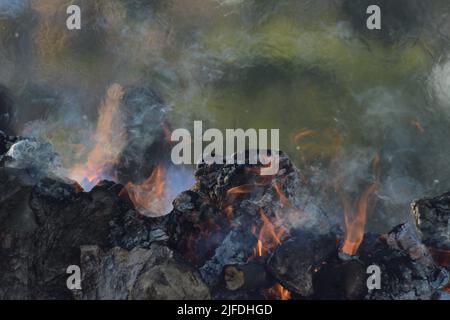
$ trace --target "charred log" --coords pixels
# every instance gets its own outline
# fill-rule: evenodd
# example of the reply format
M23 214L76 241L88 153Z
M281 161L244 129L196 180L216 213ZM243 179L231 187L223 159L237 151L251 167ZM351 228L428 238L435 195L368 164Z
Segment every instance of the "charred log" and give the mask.
M340 259L337 255L334 258L324 263L320 266L316 268L313 280L314 293L313 298L318 299L345 300L359 300L364 298L367 293L367 287L366 283L367 279L366 266L358 258Z
M282 285L290 291L304 297L309 297L314 294L313 279L315 272L321 267L323 263L327 262L333 254L337 254L337 237L332 234L323 235L307 232L299 232L292 238L282 243L276 250L270 258L268 262L268 270Z
M449 280L448 273L442 268L435 265L431 256L427 249L422 243L414 228L409 224L403 224L396 227L386 235L382 236L371 245L361 248L360 253L360 259L364 262L366 266L375 265L379 267L381 271L381 285L380 289L369 290L366 299L427 299L431 299L435 292L447 284Z
M228 265L224 267L223 274L223 278L226 288L231 291L241 290L246 291L253 291L270 288L276 284L275 279L268 273L265 259L256 259L247 263L243 264Z
M426 245L434 249L446 250L450 250L450 193L446 193L434 198L427 198L416 201L412 204L412 208L416 223L416 224L422 235L423 240Z

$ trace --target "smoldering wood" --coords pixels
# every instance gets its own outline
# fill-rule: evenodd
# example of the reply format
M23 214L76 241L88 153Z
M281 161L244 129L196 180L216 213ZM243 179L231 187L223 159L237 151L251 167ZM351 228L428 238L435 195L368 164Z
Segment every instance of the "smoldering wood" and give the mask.
M412 224L403 224L394 228L387 234L379 237L371 243L365 242L359 252L359 258L366 266L377 265L381 270L381 290L369 290L366 299L389 300L393 299L398 300L426 300L431 299L436 292L447 284L449 280L448 272L435 264L427 248L423 245L417 232Z
M366 266L356 257L349 257L349 259L340 259L338 254L331 259L325 262L315 270L313 277L314 299L348 300L359 300L364 298L367 293L367 286L366 281L368 276L366 272Z
M287 224L281 226L287 230L298 228L307 229L313 232L324 234L329 232L332 224L324 213L313 201L299 171L285 154L280 153L280 170L278 174L273 176L259 176L261 165L239 164L200 164L195 172L196 182L194 187L180 194L174 201L174 208L165 220L166 233L170 235L169 244L178 251L186 253L185 258L200 266L204 265L215 254L216 248L221 247L226 235L235 230L254 228L259 231L263 224L261 217L261 211L272 221L277 220L277 215L283 216L282 221ZM239 246L230 245L240 251ZM210 283L216 283L220 280L216 279ZM240 263L246 263L244 258Z
M266 259L257 258L244 264L226 265L223 270L223 280L227 289L233 291L240 290L249 291L265 289L272 287L276 284L275 279L268 273L266 265Z
M314 294L313 279L315 269L320 267L324 262L328 261L333 254L337 254L338 247L337 236L331 233L324 235L308 232L297 232L292 238L280 244L268 261L268 270L285 288L303 297L309 297Z

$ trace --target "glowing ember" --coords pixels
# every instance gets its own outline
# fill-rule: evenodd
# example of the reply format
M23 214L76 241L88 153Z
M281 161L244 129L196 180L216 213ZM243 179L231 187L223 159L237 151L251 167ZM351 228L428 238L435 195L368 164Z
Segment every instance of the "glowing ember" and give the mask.
M88 190L92 189L97 183L103 179L112 179L112 168L116 163L119 155L125 144L125 137L124 130L118 118L120 102L124 93L123 88L118 84L113 84L108 90L107 95L99 110L99 117L96 130L94 137L95 144L88 154L86 162L77 164L69 170L68 176L72 179L79 182L83 189Z
M160 165L155 168L150 177L145 180L142 184L134 184L130 182L124 188L127 192L136 209L140 211L142 214L152 216L161 216L166 214L167 203L166 186L166 173L164 168Z
M373 161L373 167L375 178L375 182L368 187L363 193L360 198L356 201L356 205L350 205L348 201L344 201L346 232L345 241L341 251L349 255L355 255L360 245L363 240L365 228L368 204L371 197L378 189L379 181L379 175L378 173L380 158L378 154Z

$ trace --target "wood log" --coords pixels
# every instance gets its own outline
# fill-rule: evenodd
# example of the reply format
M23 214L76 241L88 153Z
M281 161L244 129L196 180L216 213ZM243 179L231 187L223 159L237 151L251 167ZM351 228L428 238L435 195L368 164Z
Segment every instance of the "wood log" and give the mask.
M245 264L235 265L228 265L224 267L223 274L224 282L227 289L232 291L241 290L255 290L264 289L272 287L275 283L274 278L267 272L266 268L265 261L259 260L254 260Z

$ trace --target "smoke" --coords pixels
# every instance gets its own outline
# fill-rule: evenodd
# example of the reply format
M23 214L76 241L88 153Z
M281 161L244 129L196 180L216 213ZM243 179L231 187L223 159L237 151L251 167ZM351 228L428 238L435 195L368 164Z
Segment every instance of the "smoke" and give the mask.
M430 88L432 92L436 98L437 103L441 106L445 113L450 116L450 59L448 58L442 61L434 66L431 73L429 82Z
M449 52L446 16L450 11L448 1L430 1L424 6L418 1L382 1L384 31L374 36L364 28L366 0L317 1L162 0L77 0L82 9L82 31L69 31L65 27L67 1L0 0L0 79L14 97L16 110L8 110L8 115L17 113L16 132L51 142L66 169L83 162L94 146L100 107L110 84L119 83L124 89L120 118L128 142L118 152L120 165L115 167L119 182L142 182L158 162L164 161L164 129L192 126L192 120L202 120L221 128L247 127L281 128L281 144L302 169L319 172L314 178L322 185L338 185L342 192L356 196L373 180L371 163L376 154L381 155L380 186L376 196L378 201L368 228L383 229L409 218L409 203L414 199L450 189L450 148L443 138L450 134L450 63ZM290 138L296 132L307 127L317 133L301 146L302 150L314 150L306 165L299 159ZM191 169L169 170L168 177L175 193L192 183ZM342 216L339 196L333 193L325 200L336 214ZM0 109L0 124L5 131L5 111Z
M18 15L23 12L26 8L27 4L27 0L0 0L0 16L14 17Z

